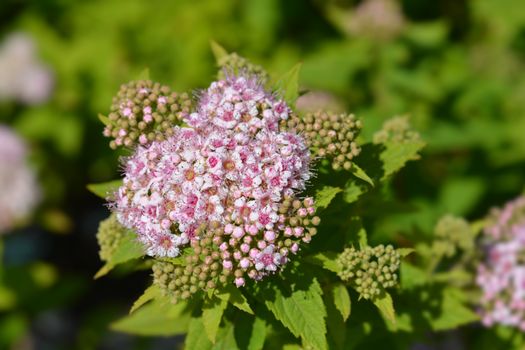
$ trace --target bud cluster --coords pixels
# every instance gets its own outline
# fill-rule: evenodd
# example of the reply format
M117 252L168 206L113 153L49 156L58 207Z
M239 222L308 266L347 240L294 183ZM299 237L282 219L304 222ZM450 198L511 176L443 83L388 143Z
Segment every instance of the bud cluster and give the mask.
M472 249L474 244L474 232L472 231L468 222L462 218L457 217L450 215L446 215L439 220L434 231L436 238L433 244L432 251L435 253L441 253L449 257L453 256L459 248L465 251L468 251Z
M180 265L167 261L155 261L152 267L154 280L154 283L159 286L164 296L169 296L174 304L179 300L187 299L199 291L206 291L215 289L218 284L224 285L231 280L231 273L227 270L223 270L220 260L220 255L216 246L213 245L211 235L208 234L202 238L191 241L192 253L183 257L185 263Z
M109 116L109 123L104 130L104 135L113 139L110 143L110 147L114 149L120 146L132 147L137 144L144 145L150 143L155 140L160 141L173 134L174 125L179 124L185 116L189 114L191 106L191 100L187 93L180 94L171 91L169 87L147 80L137 80L122 85L116 97L114 97Z
M362 125L361 121L355 118L354 114L339 114L328 112L319 111L314 113L308 113L302 118L297 116L293 116L287 120L280 123L290 130L303 134L310 149L313 157L323 157L330 160L335 171L343 168L348 171L352 166L352 159L359 154L361 149L355 141L360 132Z
M287 263L290 254L297 254L301 242L308 243L317 232L316 226L320 223L319 217L315 216L314 202L312 198L306 198L302 201L287 195L279 207L279 213L278 222L275 228L259 230L245 218L239 217L234 220L231 216L229 222L224 228L223 233L219 227L214 234L213 241L219 248L223 267L225 271L231 271L235 278L234 282L238 288L244 285L247 277L258 281L268 274L276 272L281 266Z
M414 131L411 127L408 116L396 116L384 122L381 130L375 133L373 138L373 142L377 144L382 143L392 142L399 143L411 142L420 140L420 136L418 132Z
M108 218L100 222L98 230L96 237L100 248L99 255L102 261L108 261L112 256L119 245L121 241L125 235L126 230L118 221L116 216L113 212Z
M345 249L338 258L338 262L342 269L338 275L344 281L350 283L361 296L366 299L373 299L377 297L387 288L394 287L397 283L398 278L397 271L400 265L400 254L390 245L381 245L374 247L367 247L359 251L353 247Z
M477 271L476 282L483 293L479 302L483 325L488 327L496 324L516 327L523 331L525 330L525 205L525 197L521 197L506 204L503 208L493 210L484 231L483 240L485 251L484 261L478 267Z
M238 75L242 74L250 76L256 76L261 83L266 83L269 78L268 74L262 66L254 64L247 59L241 56L234 52L227 55L219 59L218 65L220 69L219 70L218 77L220 80L224 80L228 74Z

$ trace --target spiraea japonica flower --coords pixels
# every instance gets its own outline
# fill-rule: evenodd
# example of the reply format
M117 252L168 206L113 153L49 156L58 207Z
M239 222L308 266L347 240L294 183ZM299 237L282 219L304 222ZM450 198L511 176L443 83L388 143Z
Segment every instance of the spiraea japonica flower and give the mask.
M0 233L4 233L12 228L21 220L27 217L32 211L40 198L39 189L36 183L34 172L29 167L26 160L27 154L26 145L11 129L0 125L0 167Z
M491 214L489 225L484 229L483 242L485 246L485 260L478 266L476 281L482 292L480 303L482 321L485 326L490 326L498 324L516 327L525 331L525 197L521 197L508 203L501 209L495 209Z
M176 290L186 297L198 285L221 282L221 276L232 279L237 286L243 286L247 277L257 280L280 269L288 260L288 255L298 252L300 242L308 242L316 232L315 227L319 220L314 215L314 201L310 198L301 200L296 197L310 178L310 153L304 138L295 132L281 129L280 122L289 118L291 112L286 103L264 90L256 78L248 76L232 76L215 82L201 94L195 113L181 115L183 120L189 127L173 126L168 136L137 147L134 153L125 163L124 183L117 193L114 207L120 222L126 227L136 231L141 242L146 246L148 255L155 257L177 257L183 248L190 246L195 250L205 250L220 267L208 281L205 275L199 282L179 278L184 271L162 267L155 272L170 270L170 277L157 277L156 281L185 281L172 284L169 290ZM199 260L193 268L204 269Z

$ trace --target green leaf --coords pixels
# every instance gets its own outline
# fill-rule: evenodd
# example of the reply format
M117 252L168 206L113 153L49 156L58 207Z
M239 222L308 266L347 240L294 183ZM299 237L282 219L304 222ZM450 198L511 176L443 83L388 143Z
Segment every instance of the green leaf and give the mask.
M405 166L406 163L411 160L415 160L419 159L419 153L426 144L422 141L407 141L405 142L387 142L383 145L387 148L380 154L380 158L383 163L383 169L384 173L382 179L384 180Z
M298 276L296 283L285 282L281 280L276 283L275 288L265 297L265 303L268 308L281 323L290 330L293 335L302 339L305 344L316 349L327 349L326 330L326 326L325 322L326 312L325 306L321 297L322 291L319 284L315 278L310 279L305 276Z
M341 267L338 262L338 253L332 252L323 252L325 253L320 253L304 258L308 262L320 266L327 270L337 273L341 272Z
M388 320L394 324L395 325L396 323L395 312L392 299L389 293L385 292L381 296L373 300L373 302L379 310L384 318Z
M99 113L98 116L99 120L106 126L110 125L112 124L109 118Z
M415 252L415 249L411 248L400 248L395 250L400 254L401 257L405 257Z
M356 201L361 195L367 191L366 186L361 185L357 183L358 182L353 179L347 182L343 191L343 200L348 203L352 203Z
M202 310L202 319L204 326L205 331L209 339L213 343L215 343L217 332L225 309L228 303L226 300L223 300L216 298L205 300Z
M262 349L265 341L266 335L266 322L261 318L256 317L252 328L252 332L249 343L247 349L250 350L255 350Z
M304 348L297 344L285 344L282 349L283 350L303 350Z
M141 258L144 254L144 247L138 242L136 238L136 234L131 231L127 231L127 234L119 241L119 245L113 254L103 267L95 274L95 279L99 278L105 275L111 271L116 265L124 263L134 259Z
M122 186L122 180L115 180L107 182L96 184L91 184L87 185L87 189L93 193L101 198L106 199L108 198L108 196L117 191L120 186Z
M170 303L165 303L159 300L154 301L142 307L135 312L111 324L110 327L113 330L135 335L150 336L168 336L184 334L187 330L189 319L189 315L184 313L186 307L186 303L178 303L174 305Z
M0 311L5 311L13 308L16 304L17 299L17 295L12 291L6 287L2 285L0 285Z
M368 239L366 231L362 226L358 231L357 234L359 245L362 250L366 248L368 245Z
M247 300L238 288L236 288L232 285L229 285L217 291L216 296L220 299L226 301L230 303L239 309L246 312L250 314L254 314L254 313L249 304Z
M230 323L231 322L227 322L219 331L217 343L213 346L212 350L240 350L236 342L235 335L235 329L234 324Z
M485 191L484 184L482 180L478 178L460 178L454 179L447 179L447 180L442 187L438 202L439 207L446 213L458 215L464 215L469 213L479 202Z
M327 329L329 341L329 348L340 349L345 349L346 330L346 326L345 321L342 316L340 311L336 307L334 303L334 295L332 290L330 290L329 293L325 294L323 298L326 307L327 315L326 319Z
M389 323L391 322L386 323L386 325L389 331L394 332L400 331L409 332L413 332L414 330L414 321L411 316L410 313L406 312L404 313L400 313L396 314L396 322L395 324Z
M403 261L400 268L401 281L401 285L403 289L410 289L426 284L428 281L428 276L426 272L420 268L408 263Z
M302 63L298 63L287 72L283 76L276 85L275 90L283 94L284 100L291 106L295 106L296 101L299 96L299 75Z
M130 314L137 310L145 304L150 301L159 296L160 296L160 291L157 285L151 285L151 286L147 288L144 292L134 303L131 309L130 310Z
M204 336L205 330L202 318L198 317L199 318L191 318L189 322L188 331L185 341L185 349L192 350L209 350L213 348L213 345L208 338L209 337Z
M479 316L469 308L465 306L466 300L465 294L459 289L451 287L452 288L446 288L443 292L443 297L441 305L440 315L436 317L430 317L429 320L434 330L439 331L449 329L454 329L462 325L479 320Z
M149 68L144 68L140 73L137 78L137 80L150 80L150 72Z
M216 42L212 40L210 42L211 49L214 55L217 64L220 64L223 58L228 56L228 52L219 44Z
M342 192L342 188L328 186L324 186L321 190L317 190L315 197L315 205L317 209L323 209L328 207L328 206L338 193Z
M336 283L332 289L332 293L334 300L335 307L339 310L345 322L348 318L351 311L351 300L346 286L341 283Z
M241 349L254 350L262 349L266 338L266 321L259 315L260 317L249 315L245 313L238 313L234 321L235 327L235 338L237 346Z
M353 163L352 162L352 166L351 171L353 175L362 180L363 180L369 184L373 187L374 187L374 183L370 176L360 167L357 164Z

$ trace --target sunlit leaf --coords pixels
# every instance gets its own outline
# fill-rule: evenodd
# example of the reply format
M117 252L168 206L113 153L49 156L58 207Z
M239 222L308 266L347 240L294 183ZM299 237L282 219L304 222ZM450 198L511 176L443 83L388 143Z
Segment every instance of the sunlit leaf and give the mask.
M182 302L175 304L167 303L156 300L145 305L131 314L111 324L111 329L122 332L136 335L151 336L170 336L184 334L187 330L190 316L184 312L186 304Z
M215 298L205 300L204 304L202 308L202 319L204 326L205 332L211 342L215 343L216 336L218 331L222 316L227 305L227 301Z
M106 199L112 194L117 191L120 186L122 186L122 180L115 180L107 182L96 184L91 184L87 185L88 190L101 198Z
M386 319L391 322L392 322L395 326L396 322L395 312L392 299L389 293L385 292L382 292L384 293L377 298L373 300L373 302L379 310L385 319Z
M317 209L323 209L328 207L331 202L335 197L338 193L342 192L342 188L328 186L324 186L324 187L316 192L315 199L315 204Z
M337 283L332 287L332 292L334 303L336 307L340 312L342 316L344 321L346 321L350 315L351 309L351 301L350 296L346 287L346 286L341 283Z

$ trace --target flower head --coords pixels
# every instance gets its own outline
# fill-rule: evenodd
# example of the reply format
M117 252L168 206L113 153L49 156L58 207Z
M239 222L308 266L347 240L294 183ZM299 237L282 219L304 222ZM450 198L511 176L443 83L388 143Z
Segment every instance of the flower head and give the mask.
M316 232L311 222L314 214L314 203L311 198L301 201L295 199L296 193L305 189L310 176L310 154L304 139L293 131L280 130L279 121L288 119L289 107L269 94L253 78L240 76L214 82L200 97L197 112L185 116L184 120L190 127L173 126L171 135L143 146L138 146L134 154L126 160L124 184L118 191L114 205L119 220L123 225L136 231L152 257L177 256L184 246L193 245L202 239L204 234L210 235L210 243L218 256L222 271L228 271L237 286L244 285L247 277L257 280L278 270L287 260L287 256L297 252L301 241L308 242Z

